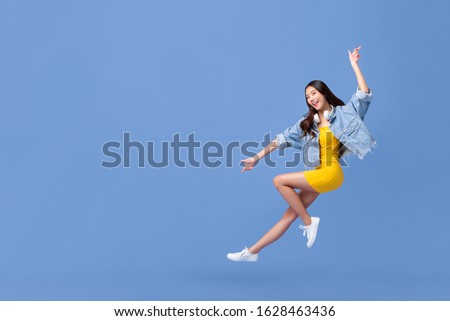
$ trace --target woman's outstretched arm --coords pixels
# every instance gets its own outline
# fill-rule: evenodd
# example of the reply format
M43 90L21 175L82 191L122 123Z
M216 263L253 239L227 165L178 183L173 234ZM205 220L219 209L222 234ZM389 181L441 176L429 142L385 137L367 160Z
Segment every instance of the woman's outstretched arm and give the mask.
M277 139L275 139L263 149L252 157L245 159L244 159L240 161L244 163L244 166L241 172L242 173L246 171L247 170L252 170L258 160L263 158L265 156L270 153L278 147L278 144Z
M369 89L362 73L360 68L358 64L358 62L360 58L359 50L360 50L362 46L358 46L360 47L354 49L353 52L348 51L350 62L353 69L355 73L357 79L358 87L361 90L366 93L369 93Z
M268 145L259 152L252 157L245 159L241 160L244 164L242 171L242 173L247 170L251 170L255 166L256 162L264 157L269 154L277 148L281 150L287 147L292 146L301 149L303 145L304 136L300 136L302 132L300 126L301 122L305 119L306 115L298 120L294 125L287 128L281 133L277 134L275 139L271 141Z

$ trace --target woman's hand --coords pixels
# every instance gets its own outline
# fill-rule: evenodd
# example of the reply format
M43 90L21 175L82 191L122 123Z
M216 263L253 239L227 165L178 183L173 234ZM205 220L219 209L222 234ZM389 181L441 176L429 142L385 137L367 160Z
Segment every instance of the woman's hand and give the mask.
M359 46L353 50L353 52L348 51L351 64L356 76L358 85L358 89L359 89L366 93L369 93L370 91L358 64L359 59L360 57L359 50L360 50L362 46Z
M353 52L348 51L349 57L351 64L357 64L360 58L359 50L363 47L361 45L353 50Z
M244 163L244 166L241 172L242 173L243 173L248 170L252 170L255 165L257 161L256 157L250 157L240 161Z

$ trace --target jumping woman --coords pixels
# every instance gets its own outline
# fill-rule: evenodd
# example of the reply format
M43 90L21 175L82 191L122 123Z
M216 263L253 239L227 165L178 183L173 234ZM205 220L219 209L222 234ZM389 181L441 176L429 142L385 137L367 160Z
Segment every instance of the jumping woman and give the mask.
M358 64L360 57L361 46L352 51L348 51L349 59L356 76L358 87L356 92L347 105L333 94L326 84L319 80L312 81L305 86L305 97L309 111L298 120L295 124L276 136L274 140L262 150L254 156L241 161L244 165L242 173L253 168L258 161L277 148L281 149L292 147L303 150L304 158L312 163L313 170L283 174L276 176L273 181L276 188L289 206L281 219L259 240L249 248L245 247L241 252L227 254L227 258L233 261L240 261L257 262L258 254L262 249L280 238L295 220L300 217L304 225L300 225L303 235L307 237L307 247L311 248L316 240L320 218L311 216L306 210L320 194L338 189L344 181L343 171L339 160L345 155L356 154L361 160L376 145L376 141L363 122L372 98L372 93L368 87Z

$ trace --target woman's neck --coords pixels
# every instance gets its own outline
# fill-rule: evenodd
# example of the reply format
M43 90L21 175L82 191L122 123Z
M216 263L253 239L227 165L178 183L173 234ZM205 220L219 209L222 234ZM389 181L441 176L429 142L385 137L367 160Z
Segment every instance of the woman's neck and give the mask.
M325 103L327 104L324 104L324 108L323 109L318 112L323 116L325 111L331 112L332 110L331 105L329 103Z

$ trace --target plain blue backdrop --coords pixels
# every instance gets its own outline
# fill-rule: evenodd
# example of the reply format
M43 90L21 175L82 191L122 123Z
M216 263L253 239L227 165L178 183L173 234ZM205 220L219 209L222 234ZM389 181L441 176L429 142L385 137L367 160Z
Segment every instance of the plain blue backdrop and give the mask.
M0 103L1 107L0 300L450 300L450 238L448 120L448 39L450 5L445 1L359 1L353 0L217 1L201 0L65 1L16 1L0 1ZM346 51L362 44L360 65L375 96L365 122L378 141L378 147L362 161L351 156L342 188L319 196L308 212L323 219L317 241L309 250L296 221L280 240L261 252L258 264L240 264L228 261L225 253L250 246L279 219L288 206L273 186L272 179L278 174L306 169L301 165L287 169L282 161L294 155L292 148L282 157L276 151L270 156L279 166L258 165L253 171L240 174L239 160L245 157L235 148L231 167L177 167L172 161L166 168L137 167L137 149L132 150L131 168L103 168L100 163L112 160L101 152L105 141L122 141L123 132L129 132L134 141L159 143L171 140L177 132L184 141L191 132L199 142L216 141L225 146L231 142L261 141L268 132L272 137L293 124L306 110L303 88L312 79L323 79L342 100L347 101L356 89L356 82ZM196 158L201 160L201 150L196 150Z

